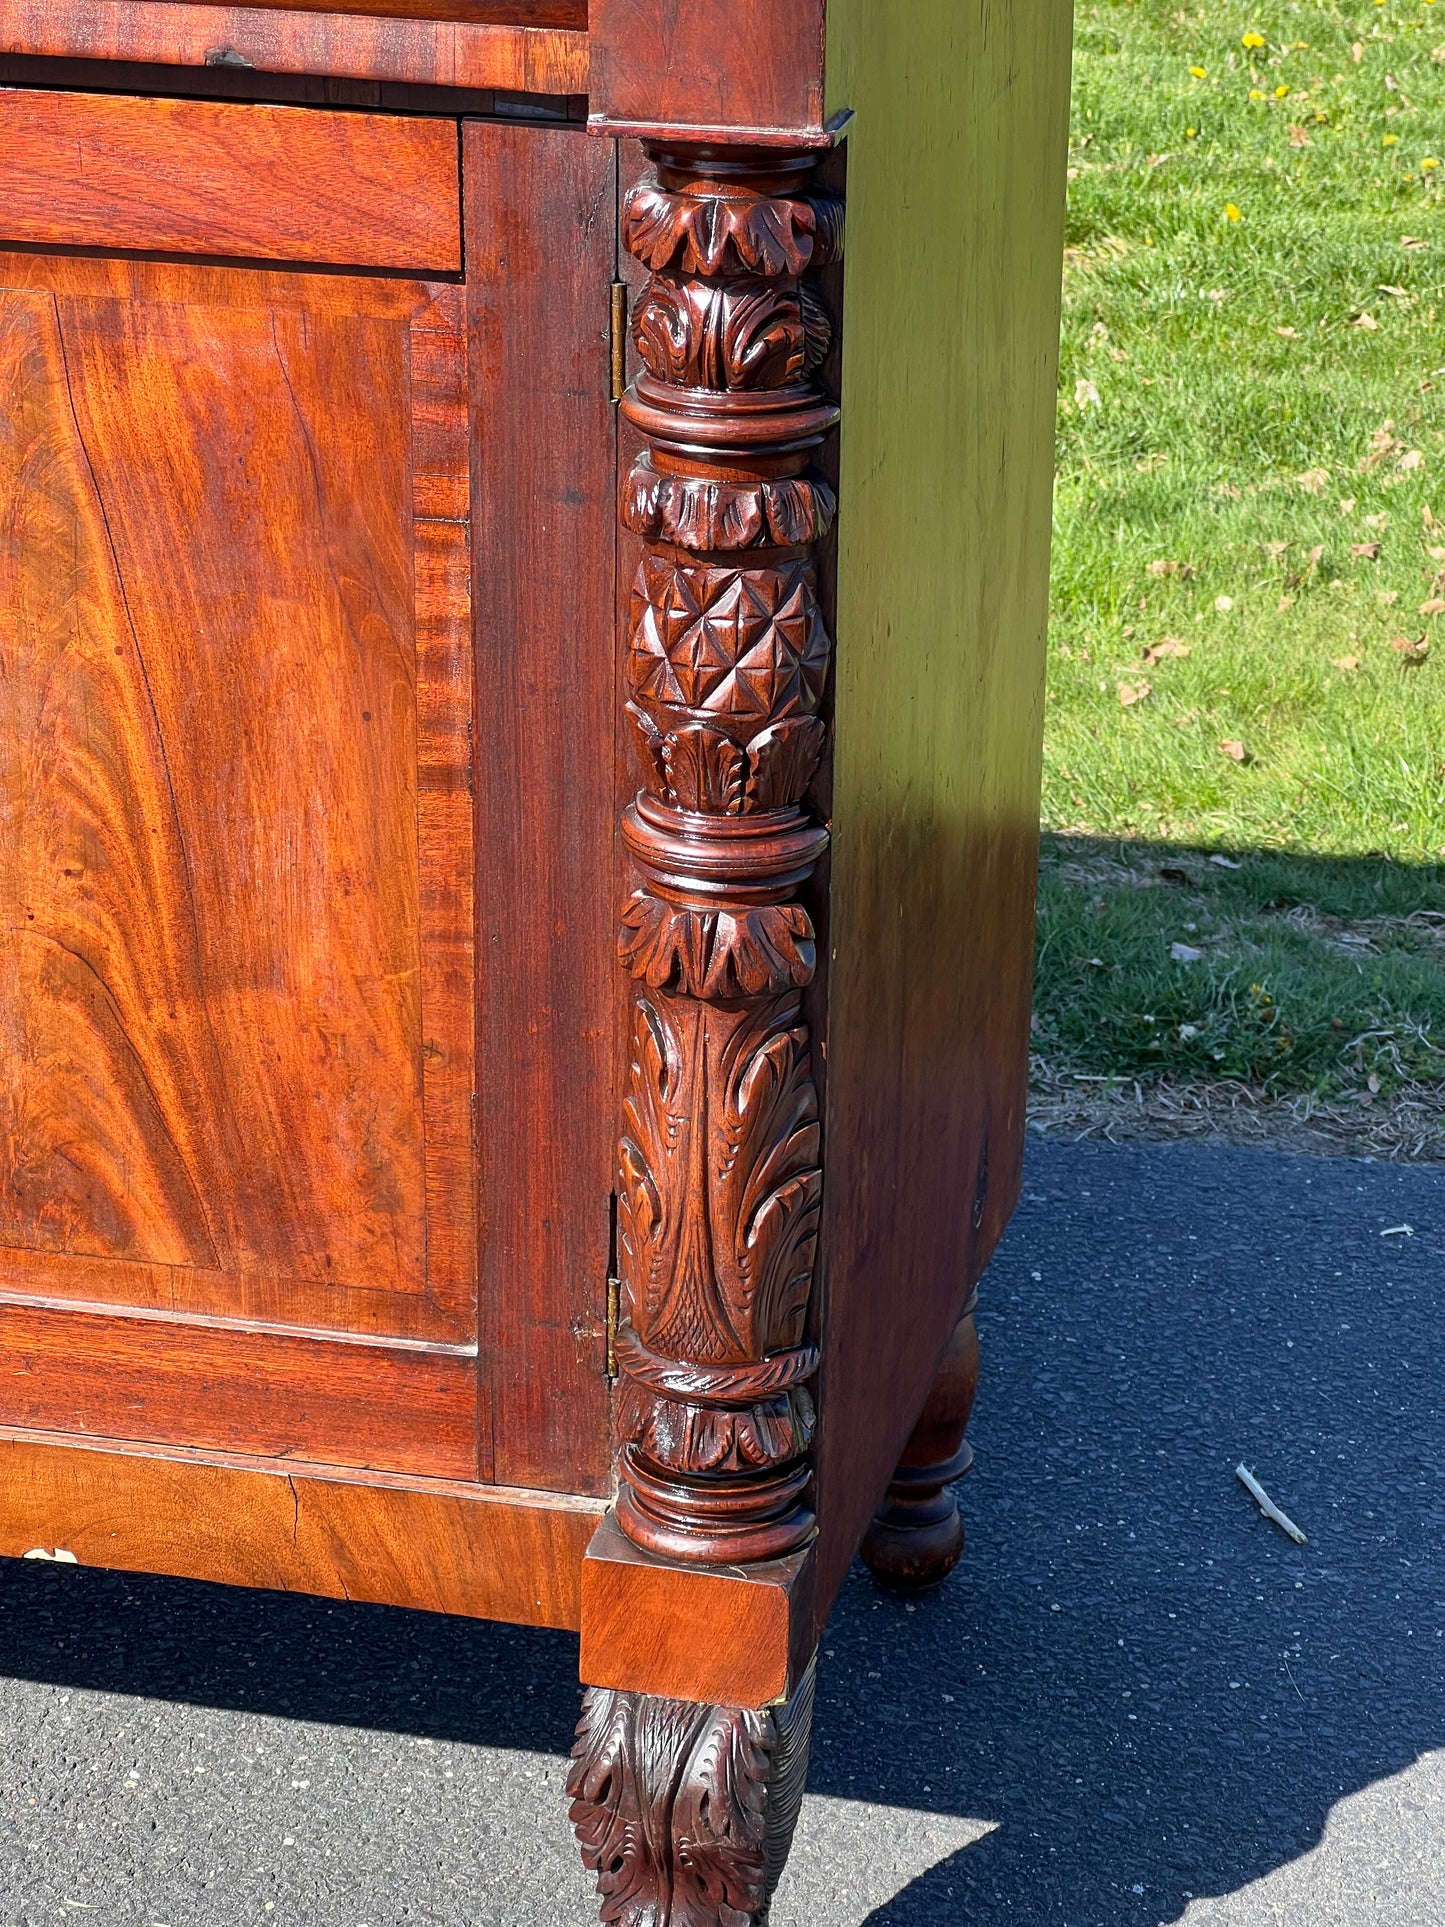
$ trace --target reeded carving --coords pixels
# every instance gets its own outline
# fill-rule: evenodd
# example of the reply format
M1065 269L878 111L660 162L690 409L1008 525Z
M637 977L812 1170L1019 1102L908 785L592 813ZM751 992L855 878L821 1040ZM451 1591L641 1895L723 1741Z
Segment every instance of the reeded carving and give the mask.
M626 484L622 519L648 544L636 572L626 668L645 788L623 825L642 883L623 909L620 953L637 986L620 1161L619 1523L641 1545L673 1557L723 1561L781 1556L808 1539L813 1352L805 1341L822 1186L818 1103L799 995L816 971L816 934L798 894L827 841L802 808L826 742L821 709L831 658L812 549L832 525L834 494L810 464L837 411L808 379L829 351L831 324L815 288L799 278L841 249L841 205L829 196L780 191L779 182L807 183L811 161L786 155L730 164L725 181L684 172L675 150L625 205L624 242L654 273L634 313L633 342L646 369L622 407L649 443Z
M815 1680L811 1666L786 1706L758 1711L742 1711L598 1689L587 1693L567 1784L573 1823L586 1865L597 1874L602 1921L622 1927L761 1927L787 1856L801 1807L808 1766Z

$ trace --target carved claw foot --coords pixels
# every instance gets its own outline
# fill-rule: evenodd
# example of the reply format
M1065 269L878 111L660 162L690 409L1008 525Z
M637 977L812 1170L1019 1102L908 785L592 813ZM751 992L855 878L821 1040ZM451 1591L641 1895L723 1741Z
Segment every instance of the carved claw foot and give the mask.
M588 1690L567 1784L571 1819L586 1865L597 1874L602 1921L628 1927L762 1927L787 1857L798 1818L807 1772L815 1680L811 1664L789 1702L780 1708L742 1711L609 1690Z
M925 1408L860 1549L864 1560L879 1583L895 1591L916 1592L941 1584L957 1564L965 1546L964 1525L952 1486L969 1470L973 1455L965 1436L977 1389L979 1366L975 1291L953 1333Z

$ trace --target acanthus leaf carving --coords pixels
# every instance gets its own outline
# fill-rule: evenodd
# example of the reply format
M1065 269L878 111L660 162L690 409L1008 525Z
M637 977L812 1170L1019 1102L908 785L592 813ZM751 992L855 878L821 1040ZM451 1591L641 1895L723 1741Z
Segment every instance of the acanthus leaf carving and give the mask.
M775 390L799 381L806 370L810 341L803 297L798 287L755 277L726 282L699 281L661 272L653 277L634 314L633 341L645 365L658 379L682 386L727 390ZM816 345L818 303L810 296Z
M626 249L656 273L675 268L686 274L796 276L840 257L842 249L843 204L833 197L787 198L724 188L675 190L643 183L631 191L624 207L623 238Z
M662 762L667 796L677 807L694 812L733 815L741 813L747 785L747 763L743 752L722 729L704 723L685 723L662 738Z
M804 335L804 369L810 372L820 367L826 359L832 345L833 331L831 318L825 305L810 286L804 283L800 289L800 301Z
M602 1689L587 1692L567 1780L571 1816L585 1864L597 1874L602 1920L612 1927L761 1927L796 1826L806 1780L816 1672L811 1665L787 1702L776 1709L740 1710Z
M618 1395L617 1426L620 1441L638 1446L653 1465L694 1476L711 1473L756 1471L786 1464L804 1455L812 1443L815 1413L808 1390L800 1386L740 1409L665 1399L640 1386L624 1373Z
M745 792L746 806L759 811L779 810L800 801L818 766L826 738L826 730L816 715L777 722L752 739L747 746L749 768Z
M827 740L821 709L831 656L812 549L830 530L836 506L831 485L810 465L838 412L809 378L831 352L832 321L808 275L842 252L842 204L829 194L788 191L812 179L812 155L730 156L719 180L708 176L709 154L680 147L659 155L660 177L627 195L622 239L652 273L633 315L633 341L646 370L623 400L623 417L646 438L623 489L622 521L646 543L635 579L628 636L629 717L640 748L645 790L625 816L622 838L645 883L623 910L619 950L637 985L621 1154L619 1230L624 1323L618 1343L619 1523L637 1544L679 1559L771 1559L803 1546L814 1528L808 1497L814 1355L803 1343L822 1199L818 1103L800 997L817 970L814 926L797 895L827 841L802 808Z
M651 989L671 991L701 999L730 1000L787 993L810 982L816 970L816 941L811 919L802 904L788 903L732 910L673 905L645 890L637 892L623 909L620 949L624 963Z
M810 1287L821 1199L820 1134L807 1035L794 996L737 1009L661 995L636 999L632 1072L626 1104L619 1212L627 1300L633 1324L646 1346L665 1355L704 1361L748 1360L800 1341Z

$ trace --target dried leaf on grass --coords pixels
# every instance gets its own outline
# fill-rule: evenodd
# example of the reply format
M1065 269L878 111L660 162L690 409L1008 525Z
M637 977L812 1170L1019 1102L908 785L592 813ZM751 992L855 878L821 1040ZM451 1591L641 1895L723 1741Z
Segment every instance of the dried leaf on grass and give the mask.
M1358 655L1345 655L1333 660L1333 667L1348 675L1357 672L1362 661Z
M1156 643L1145 647L1142 653L1142 659L1146 665L1151 665L1165 658L1186 658L1191 654L1190 646L1177 638L1166 636Z
M1407 452L1405 443L1395 435L1393 419L1386 419L1379 428L1371 434L1369 451L1360 458L1356 465L1359 472L1365 473L1375 471L1387 461L1401 457Z
M1152 692L1152 685L1147 681L1142 680L1135 683L1119 682L1118 687L1118 699L1121 706L1128 708L1136 705L1147 699Z
M1296 482L1301 489L1310 494L1321 494L1330 480L1327 469L1315 467L1307 470L1296 476Z
M1399 655L1402 666L1419 666L1427 660L1430 648L1429 635L1422 635L1416 639L1400 636L1391 639L1390 647Z
M1251 760L1250 754L1242 742L1234 739L1229 739L1220 742L1218 746L1220 750L1225 756L1238 765L1243 765Z

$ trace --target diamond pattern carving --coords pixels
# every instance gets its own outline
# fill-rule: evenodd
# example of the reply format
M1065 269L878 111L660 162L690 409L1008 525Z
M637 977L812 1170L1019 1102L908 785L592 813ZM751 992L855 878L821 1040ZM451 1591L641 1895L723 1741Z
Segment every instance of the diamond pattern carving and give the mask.
M651 554L641 564L634 595L631 668L634 691L645 705L755 722L779 720L815 710L822 692L831 645L819 609L813 567L803 560L755 570L682 564Z

